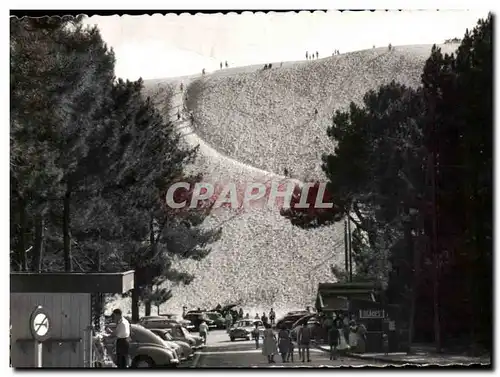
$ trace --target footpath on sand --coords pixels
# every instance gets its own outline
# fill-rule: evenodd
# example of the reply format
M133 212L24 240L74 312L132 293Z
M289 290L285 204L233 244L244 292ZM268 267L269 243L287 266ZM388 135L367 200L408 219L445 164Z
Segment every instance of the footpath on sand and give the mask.
M434 352L421 350L409 355L405 352L400 352L390 353L386 355L383 353L366 353L362 354L347 352L346 355L350 357L365 360L369 363L370 361L377 362L383 362L388 364L401 365L418 365L422 366L429 365L447 366L456 365L461 365L465 366L472 365L491 365L491 355L487 355L476 357L461 355L448 354L444 353L438 354ZM323 344L315 343L316 347L326 352L329 352L329 347Z

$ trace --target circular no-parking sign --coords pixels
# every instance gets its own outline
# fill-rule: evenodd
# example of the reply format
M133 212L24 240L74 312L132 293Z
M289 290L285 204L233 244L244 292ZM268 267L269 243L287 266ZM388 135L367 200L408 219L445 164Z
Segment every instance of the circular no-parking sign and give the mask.
M42 306L37 306L31 315L30 320L30 326L31 332L34 338L39 341L44 341L49 337L50 333L50 322L48 314Z

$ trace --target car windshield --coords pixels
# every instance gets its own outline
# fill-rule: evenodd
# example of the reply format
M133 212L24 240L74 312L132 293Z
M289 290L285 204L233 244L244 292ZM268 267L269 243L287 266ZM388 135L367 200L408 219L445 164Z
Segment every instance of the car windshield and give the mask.
M254 321L253 324L254 327L257 323L258 326L263 326L263 325L262 321Z
M160 337L155 334L151 331L140 326L135 325L131 325L131 332L130 336L132 341L138 343L142 344L146 343L158 345L162 346L164 345Z
M182 338L184 337L184 333L182 331L180 327L174 327L168 330L168 332L175 338Z

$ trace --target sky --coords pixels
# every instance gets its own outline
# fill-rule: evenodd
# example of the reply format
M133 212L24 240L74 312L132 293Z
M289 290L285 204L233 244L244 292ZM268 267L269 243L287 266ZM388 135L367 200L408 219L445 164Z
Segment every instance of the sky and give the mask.
M230 67L286 61L304 60L306 51L319 53L320 58L332 55L333 50L338 49L341 53L389 45L426 44L443 43L445 39L463 36L467 28L472 29L478 20L487 16L487 11L471 10L455 10L451 11L415 11L337 12L263 13L221 14L121 16L94 16L85 20L87 24L98 26L105 42L114 50L116 58L115 75L119 77L132 80L174 77L200 73L203 67L208 72L219 69L219 63L227 61Z

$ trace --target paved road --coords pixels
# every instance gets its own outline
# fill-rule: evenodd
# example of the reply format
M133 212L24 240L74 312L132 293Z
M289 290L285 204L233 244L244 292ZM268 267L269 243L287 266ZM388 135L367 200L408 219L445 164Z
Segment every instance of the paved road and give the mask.
M311 362L301 362L296 351L293 363L282 363L279 355L275 357L276 364L269 364L266 357L262 355L261 349L255 349L255 343L251 341L240 340L240 341L231 342L225 331L218 330L210 333L207 340L207 345L201 350L197 352L191 361L182 365L181 367L188 368L232 368L236 367L255 368L312 367L352 367L368 365L366 361L346 357L331 361L328 354L318 349L311 349ZM375 365L371 361L369 365Z

